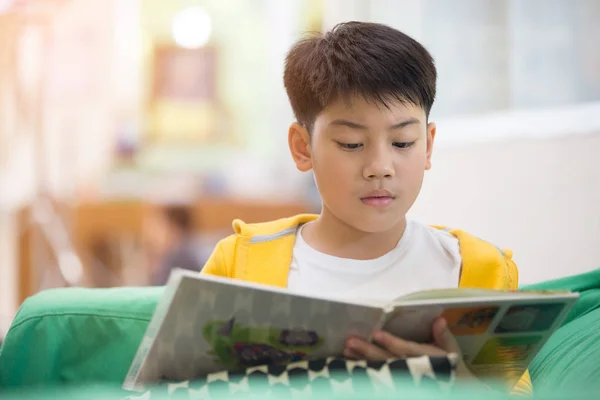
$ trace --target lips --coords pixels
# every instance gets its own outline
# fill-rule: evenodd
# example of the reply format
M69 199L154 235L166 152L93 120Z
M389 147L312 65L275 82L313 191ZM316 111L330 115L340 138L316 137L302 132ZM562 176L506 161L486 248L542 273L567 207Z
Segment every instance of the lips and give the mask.
M362 198L384 197L394 197L388 190L382 189L378 189L380 190L375 190L370 192L365 196Z
M369 193L365 196L361 197L361 201L366 205L374 207L387 207L392 203L395 198L389 191L385 190L376 190Z

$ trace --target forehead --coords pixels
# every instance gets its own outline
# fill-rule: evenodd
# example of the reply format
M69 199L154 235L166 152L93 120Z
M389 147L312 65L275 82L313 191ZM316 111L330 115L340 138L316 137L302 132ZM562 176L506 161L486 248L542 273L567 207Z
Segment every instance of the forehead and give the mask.
M379 101L365 99L364 96L357 95L351 97L339 98L327 105L317 117L315 123L328 123L339 118L350 119L356 122L369 123L375 124L380 123L393 124L411 118L415 118L425 122L426 117L425 112L421 107L392 98L387 98L385 104Z

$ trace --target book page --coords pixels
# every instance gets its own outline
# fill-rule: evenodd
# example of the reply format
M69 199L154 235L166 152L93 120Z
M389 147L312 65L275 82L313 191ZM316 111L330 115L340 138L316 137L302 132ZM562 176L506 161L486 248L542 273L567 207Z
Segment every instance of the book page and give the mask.
M458 300L454 298L441 300L436 303L420 304L409 303L395 307L387 316L383 329L401 338L422 343L433 343L432 325L437 318L442 317L446 319L449 328L456 339L467 367L477 376L483 379L496 381L505 386L512 387L524 373L535 356L551 335L560 325L578 298L578 294L569 293L565 294L543 294L524 296L512 296L484 297Z
M236 371L259 365L287 363L300 360L342 355L347 337L353 335L368 339L374 328L380 324L384 314L381 308L371 307L297 295L281 290L268 290L258 285L239 285L231 280L194 274L186 274L181 281L159 331L140 369L136 385L156 382L162 379L180 381L192 379L219 371Z

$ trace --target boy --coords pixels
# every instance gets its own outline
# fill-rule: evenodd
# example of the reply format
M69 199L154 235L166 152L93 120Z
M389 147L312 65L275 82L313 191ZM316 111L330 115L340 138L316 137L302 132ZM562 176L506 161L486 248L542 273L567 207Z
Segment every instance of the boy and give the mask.
M430 169L436 126L427 120L435 97L437 72L432 58L424 47L408 36L387 26L373 23L349 22L337 26L327 34L300 41L288 52L283 81L296 118L289 128L288 141L293 160L300 171L312 171L322 199L321 215L303 215L261 224L245 224L237 219L233 224L236 233L220 242L204 268L204 273L274 285L298 292L387 300L418 290L461 286L501 289L517 289L517 269L508 250L504 251L462 231L429 226L407 220L405 216L419 194L425 170ZM378 331L374 336L377 346L356 338L348 338L345 357L374 360L396 357L443 354L457 350L443 320L433 326L436 342L430 345L417 345ZM531 390L527 374L518 386L525 391Z

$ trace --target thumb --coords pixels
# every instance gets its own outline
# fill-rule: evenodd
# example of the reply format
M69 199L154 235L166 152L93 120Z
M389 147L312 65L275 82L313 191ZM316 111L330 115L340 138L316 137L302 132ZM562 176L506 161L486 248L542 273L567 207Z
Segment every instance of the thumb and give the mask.
M475 378L464 362L462 353L457 341L447 325L447 321L443 318L439 318L433 325L433 333L436 346L446 351L447 352L456 354L458 358L458 362L456 371L458 376L469 378Z
M447 325L447 321L443 318L439 318L433 325L433 334L436 345L440 348L450 353L457 353L460 357L461 353L460 348L454 336L451 332Z

